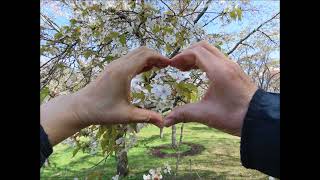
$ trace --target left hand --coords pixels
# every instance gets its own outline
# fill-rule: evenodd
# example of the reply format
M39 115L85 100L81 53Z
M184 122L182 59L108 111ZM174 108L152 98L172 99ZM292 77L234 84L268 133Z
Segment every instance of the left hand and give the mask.
M130 94L130 83L133 77L142 72L150 70L153 67L163 68L169 65L169 59L152 50L145 47L141 47L136 49L124 56L109 64L96 80L75 94L81 102L77 109L77 113L81 121L88 125L95 124L107 124L130 123L137 123L145 122L152 123L160 127L161 127L163 122L161 115L153 111L138 108L132 105L129 100Z
M160 114L149 110L137 108L130 103L130 85L133 77L142 72L147 71L154 67L164 68L170 64L170 60L153 50L144 47L140 47L132 51L109 64L105 69L98 77L98 78L76 93L69 95L57 97L45 104L41 105L41 124L45 130L49 137L51 144L54 145L58 143L82 129L90 125L97 124L109 125L114 124L139 123L151 123L159 127L163 127L163 119Z

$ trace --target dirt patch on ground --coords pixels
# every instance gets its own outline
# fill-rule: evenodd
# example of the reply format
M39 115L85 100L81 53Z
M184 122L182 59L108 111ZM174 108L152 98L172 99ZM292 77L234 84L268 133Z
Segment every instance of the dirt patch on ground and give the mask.
M157 147L152 147L150 151L152 155L160 158L175 157L179 156L178 155L178 153L168 153L170 154L160 151L163 149L172 149L171 144L165 144L167 145L155 146ZM189 156L193 156L199 154L205 149L203 145L192 143L181 143L187 145L191 148L190 149L184 152L180 152L180 157Z

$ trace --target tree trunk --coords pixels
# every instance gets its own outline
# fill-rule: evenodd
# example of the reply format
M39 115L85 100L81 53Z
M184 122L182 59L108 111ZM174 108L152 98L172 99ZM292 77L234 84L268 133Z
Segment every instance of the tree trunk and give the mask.
M174 149L177 148L176 135L176 125L173 125L172 128L172 146Z
M164 128L160 128L160 138L162 139L164 134L163 129Z
M181 127L180 131L181 129L180 134L179 147L182 143L183 135L184 123L182 123Z
M127 152L125 151L118 151L116 154L117 170L117 174L120 174L118 175L124 177L128 175L129 171L128 166L128 161Z
M128 164L128 160L127 153L128 152L124 151L125 146L125 142L121 143L123 144L120 144L118 149L117 149L115 154L116 154L117 172L118 175L124 177L128 175L129 171ZM121 132L123 133L119 133L116 139L120 138L124 136L124 131Z
M179 150L177 151L178 153L176 164L176 172L175 176L179 175L178 174L179 167L180 163L181 157L180 157L182 152L180 152ZM180 137L179 142L176 148L180 149L179 148L182 143L183 135L184 123L182 123L180 130ZM191 166L190 164L190 168L191 170Z

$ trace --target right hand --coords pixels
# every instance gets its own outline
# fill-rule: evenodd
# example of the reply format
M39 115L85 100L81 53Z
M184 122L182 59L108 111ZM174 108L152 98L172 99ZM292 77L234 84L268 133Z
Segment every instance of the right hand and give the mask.
M165 125L167 127L180 122L198 122L206 125L210 127L216 128L233 135L240 136L243 122L245 116L251 99L257 89L256 85L251 80L249 76L244 73L239 65L229 59L215 47L210 45L206 41L202 41L197 43L171 59L170 65L183 71L187 71L191 69L199 68L206 73L210 81L210 85L204 97L200 102L187 104L176 108L165 118Z

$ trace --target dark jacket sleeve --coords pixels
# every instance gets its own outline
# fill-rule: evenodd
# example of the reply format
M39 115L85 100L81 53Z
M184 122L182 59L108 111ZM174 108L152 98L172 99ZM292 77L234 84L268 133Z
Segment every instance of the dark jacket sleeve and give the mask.
M50 143L47 135L41 125L40 126L40 169L44 163L49 156L50 156L53 151L52 147Z
M280 94L266 92L260 89L259 88L254 95L250 103L243 125L241 135L241 144L240 148L241 160L243 166L247 168L255 169L273 177L280 178Z

